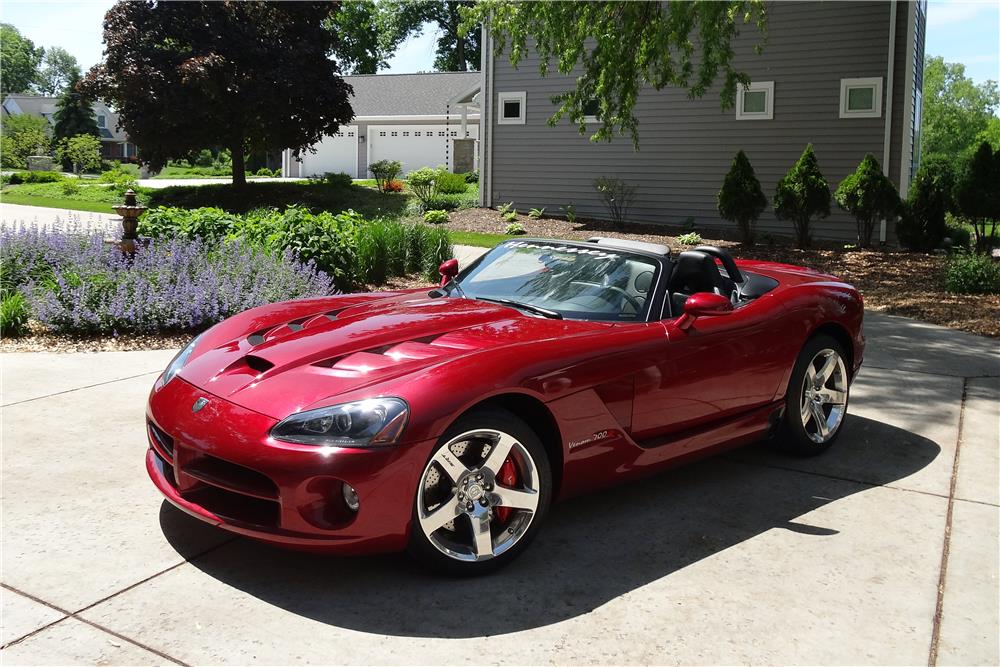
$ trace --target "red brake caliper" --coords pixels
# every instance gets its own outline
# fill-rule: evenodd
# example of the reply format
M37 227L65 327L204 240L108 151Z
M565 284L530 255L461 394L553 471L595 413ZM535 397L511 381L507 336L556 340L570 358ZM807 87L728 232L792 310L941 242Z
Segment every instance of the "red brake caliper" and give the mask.
M518 482L517 469L512 459L508 457L501 467L499 473L496 478L497 483L506 487L515 487ZM511 508L502 506L495 509L497 517L501 523L506 523L512 511Z

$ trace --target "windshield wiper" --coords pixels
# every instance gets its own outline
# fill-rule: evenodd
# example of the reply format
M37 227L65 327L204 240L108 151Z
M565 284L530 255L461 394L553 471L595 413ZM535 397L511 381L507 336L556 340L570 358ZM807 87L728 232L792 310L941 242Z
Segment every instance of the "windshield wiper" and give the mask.
M499 298L477 297L475 299L497 303L533 312L552 319L563 319L562 314L556 311L537 306L508 299Z
M444 291L450 286L453 286L461 298L469 299L469 298L462 288L459 282L453 278L452 278L441 287L432 290L427 294L432 298L437 298L448 295L448 291Z

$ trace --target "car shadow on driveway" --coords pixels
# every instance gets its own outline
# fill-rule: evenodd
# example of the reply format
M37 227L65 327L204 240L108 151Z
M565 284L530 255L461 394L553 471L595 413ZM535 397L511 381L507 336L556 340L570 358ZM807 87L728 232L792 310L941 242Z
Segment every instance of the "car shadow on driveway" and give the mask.
M363 632L398 636L464 638L509 633L556 623L588 612L624 594L772 529L790 530L813 539L830 539L838 530L797 521L800 516L852 494L900 480L927 466L941 452L937 443L899 428L854 415L848 417L839 443L817 461L837 460L837 476L825 476L822 464L808 474L780 468L769 455L754 456L754 451L767 445L754 445L733 455L718 456L637 482L554 505L540 536L522 556L507 568L483 578L458 580L432 575L403 556L333 557L291 552L240 539L198 558L186 535L196 521L164 502L159 515L163 532L175 549L206 574L261 600L316 621ZM845 480L843 473L853 460L859 474ZM490 618L476 621L474 609L485 609Z

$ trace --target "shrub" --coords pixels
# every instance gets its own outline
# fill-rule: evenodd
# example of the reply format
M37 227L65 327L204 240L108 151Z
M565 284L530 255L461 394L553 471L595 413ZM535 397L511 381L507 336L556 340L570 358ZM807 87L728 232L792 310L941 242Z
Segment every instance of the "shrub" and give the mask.
M9 175L9 181L10 185L57 182L64 180L63 174L57 172L41 171L32 171L30 172L14 172Z
M497 206L496 209L501 215L507 214L509 212L514 209L514 202L509 202Z
M846 177L839 185L835 193L835 199L840 207L856 218L858 245L863 248L870 247L875 223L883 219L887 220L895 217L900 210L900 199L897 191L891 180L884 174L877 160L872 154L868 152L854 172Z
M952 177L948 164L944 163L940 166L922 165L912 183L902 213L895 226L896 234L901 244L908 248L925 252L936 248L947 234L946 217Z
M465 179L466 183L470 184L479 182L479 171L470 171L472 172L467 172L463 175Z
M358 235L357 242L357 263L358 277L362 282L376 284L385 283L389 273L389 243L388 224L382 221L374 221L365 225Z
M324 174L323 180L328 184L335 187L350 187L353 183L353 178L348 174L341 172L332 173L328 172Z
M512 222L516 222L518 218L518 214L515 208L514 210L504 213L501 217L503 221L511 223Z
M593 182L593 186L600 196L607 210L611 220L616 227L622 227L626 221L631 204L637 192L637 188L627 184L618 178L600 177Z
M60 183L61 191L63 195L70 197L80 194L81 187L77 180L67 179Z
M382 191L386 193L398 193L404 191L404 186L402 182L398 180L391 180L386 182Z
M423 238L423 277L430 282L438 282L440 276L438 270L440 264L454 255L453 248L447 229L442 227L426 227Z
M410 224L405 226L406 250L406 272L409 273L421 272L423 270L426 232L428 228L426 226L417 224Z
M423 219L425 223L436 224L440 224L447 223L449 219L448 211L444 210L429 210L424 213Z
M369 169L376 181L378 189L382 192L387 192L386 185L390 182L395 181L398 177L402 170L402 165L400 161L396 160L380 160L369 165Z
M544 214L545 208L533 208L529 210L528 216L534 219L540 219Z
M820 170L811 144L809 144L796 163L778 183L774 200L775 217L793 222L799 247L807 247L811 244L810 223L813 217L825 218L829 215L830 189Z
M238 239L227 241L221 248L201 241L178 238L152 242L148 248L140 245L132 258L106 247L98 234L77 245L79 251L54 268L51 280L28 285L25 291L36 319L59 332L88 333L111 333L197 330L249 308L284 299L330 294L333 288L330 278L309 264L302 264L289 252L268 254Z
M566 220L572 224L576 222L576 213L574 205L571 203L563 207L562 206Z
M463 199L463 195L445 194L439 194L421 203L420 206L423 210L455 210L467 204Z
M3 117L2 137L0 137L0 166L7 168L18 168L23 169L27 167L27 156L48 154L51 148L51 130L48 123L43 117L26 114L14 114Z
M22 294L18 292L13 292L0 297L0 337L17 337L26 332L29 315L27 302Z
M510 235L522 235L526 233L525 228L520 223L514 222L515 223L508 224L505 228L504 233Z
M412 171L408 174L407 179L410 190L426 208L428 202L438 194L437 183L439 175L438 170L426 167Z
M1000 151L994 152L989 143L984 141L964 165L954 187L954 201L957 214L971 224L975 235L977 249L988 252L993 245L1000 218Z
M72 163L75 174L88 170L100 168L102 160L100 155L101 143L97 137L87 134L80 134L75 136L63 138L56 147L56 157L61 161Z
M468 185L463 174L456 174L448 172L445 168L437 169L436 186L438 192L444 194L462 194L467 191Z
M237 216L216 208L187 209L168 207L158 207L148 211L140 218L138 232L140 236L160 239L180 236L189 239L200 238L207 241L216 242L220 241L230 234L237 223Z
M741 149L735 157L717 197L717 209L722 218L736 223L740 230L743 243L752 246L755 241L755 223L767 205L767 201L750 162Z
M677 238L679 243L686 246L694 246L699 245L704 241L698 232L689 232L679 235Z
M99 180L104 183L110 183L114 192L120 197L129 189L135 190L139 187L138 182L131 170L125 169L119 166L101 173Z
M995 262L990 255L970 253L958 253L951 258L947 264L945 277L946 289L950 292L972 294L1000 294L1000 263Z
M970 247L972 243L972 233L969 228L961 224L955 223L946 223L945 234L952 242L952 247L958 249L965 249Z

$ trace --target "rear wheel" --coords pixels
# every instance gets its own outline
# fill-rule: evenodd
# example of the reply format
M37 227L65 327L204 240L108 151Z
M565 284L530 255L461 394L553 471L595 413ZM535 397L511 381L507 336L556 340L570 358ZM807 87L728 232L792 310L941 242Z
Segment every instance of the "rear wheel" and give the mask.
M545 450L534 431L520 419L505 410L483 408L462 417L443 436L422 472L415 499L409 552L427 565L450 574L477 575L502 567L522 552L537 532L551 500L551 471Z
M781 430L777 441L780 448L789 453L801 456L810 456L818 454L829 448L839 435L848 404L850 379L845 362L846 356L841 345L832 337L822 334L809 340L801 351L792 373L786 394L786 406Z

